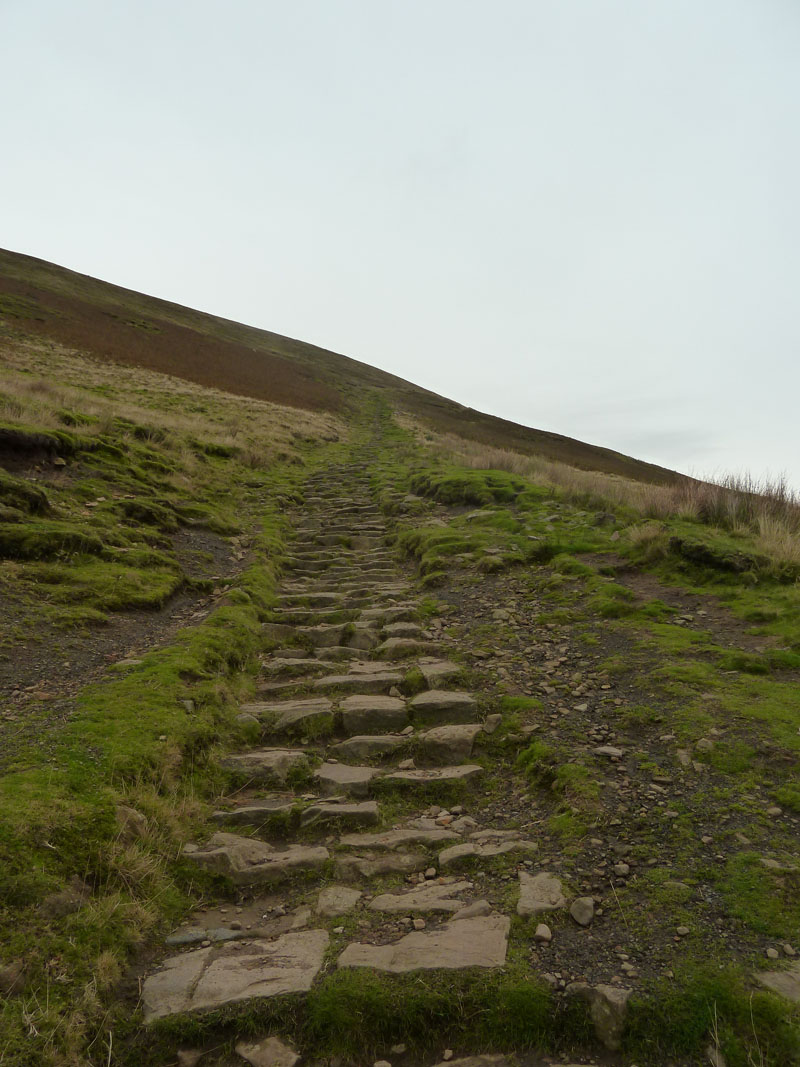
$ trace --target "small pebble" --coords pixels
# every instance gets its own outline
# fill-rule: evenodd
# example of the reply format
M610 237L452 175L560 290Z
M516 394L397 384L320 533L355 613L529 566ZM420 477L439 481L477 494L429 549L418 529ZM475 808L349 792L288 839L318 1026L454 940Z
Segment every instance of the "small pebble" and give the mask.
M552 939L552 930L545 924L541 923L537 925L534 936L535 940L546 943L549 943Z
M766 954L767 958L775 960L779 958L779 952L774 948L770 947L766 949Z
M421 918L415 918L413 921L413 926L415 930L422 930L426 928L426 921Z

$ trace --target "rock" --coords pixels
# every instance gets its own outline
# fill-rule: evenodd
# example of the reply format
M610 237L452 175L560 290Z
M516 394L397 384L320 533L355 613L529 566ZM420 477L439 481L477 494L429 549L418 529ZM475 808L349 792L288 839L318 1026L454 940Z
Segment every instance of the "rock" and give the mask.
M478 967L490 968L503 966L505 962L510 919L499 914L460 921L446 923L433 929L409 933L393 944L379 945L352 943L344 951L338 961L338 967L367 967L390 973L404 973L418 970Z
M200 1061L205 1054L205 1050L199 1049L188 1049L184 1050L179 1050L176 1057L177 1061L177 1067L195 1067Z
M796 1004L800 1004L800 964L794 964L784 971L756 971L753 976L756 982L775 993L779 993L788 1000L792 1001Z
M337 877L347 880L361 877L369 879L389 874L406 873L419 870L425 860L418 855L400 852L368 852L361 854L341 854L336 857L335 866Z
M4 965L0 966L0 995L7 997L17 993L21 992L24 986L25 970L25 962L21 959L15 959Z
M548 943L552 940L552 931L548 925L541 923L536 926L534 936L535 940L539 942Z
M382 780L400 786L410 787L415 785L422 786L443 782L467 781L480 777L483 773L483 768L478 765L463 764L435 769L424 769L394 772L384 775Z
M461 668L456 664L446 660L433 659L422 657L417 664L422 674L428 689L434 689L458 676L461 672Z
M307 766L307 758L304 751L280 748L261 748L228 757L222 760L223 766L262 781L266 781L278 785L284 785L290 770Z
M458 763L469 758L472 752L476 736L482 732L482 726L478 724L457 724L437 727L421 735L419 739L422 753L426 758L439 763Z
M439 690L430 690L419 694L412 699L409 706L414 718L422 722L437 724L468 723L474 720L477 714L477 706L475 701L469 694L462 692Z
M439 853L439 865L444 868L452 868L474 858L488 859L511 852L535 852L538 846L535 842L525 839L517 831L499 832L490 832L486 834L472 834L470 841L451 846Z
M408 712L404 701L390 696L376 696L354 695L341 702L340 708L344 730L349 734L379 734L387 732L398 732L408 725Z
M477 917L487 915L491 913L491 905L487 900L482 899L464 907L453 916L453 921Z
M523 871L519 873L520 891L517 912L521 917L529 917L539 913L557 910L566 907L566 900L560 879L554 875L546 872L541 872L535 875Z
M483 731L488 735L492 735L501 724L503 716L501 714L496 713L487 716L483 724Z
M624 754L624 750L614 746L608 745L603 745L593 749L593 754L607 757L611 759L620 759Z
M294 800L277 797L268 797L234 809L214 812L210 817L214 822L241 825L250 825L259 826L263 825L275 814L290 814L294 808Z
M594 915L594 901L592 897L581 897L574 900L570 908L570 913L575 922L582 926L587 926L592 922Z
M429 830L407 829L399 829L386 831L381 833L344 835L340 840L340 845L351 848L363 848L384 850L395 850L407 845L414 845L433 846L445 841L458 839L458 835L450 830L441 829Z
M305 809L301 818L301 826L306 826L324 824L331 822L340 822L352 827L376 825L380 819L379 807L375 801L365 801L348 803L331 801L327 803L323 802L314 804Z
M621 1039L627 1011L627 1002L631 994L632 989L601 984L594 986L579 982L569 984L566 988L566 993L579 996L589 1003L590 1013L598 1039L609 1051L618 1051L621 1046Z
M255 1043L241 1042L236 1044L235 1051L253 1067L294 1067L300 1058L299 1054L289 1045L277 1037L268 1036Z
M265 841L219 832L214 834L205 845L183 853L188 858L209 870L225 875L238 885L272 885L286 880L298 871L318 870L330 856L325 847L297 845L279 851Z
M343 793L355 796L367 796L372 779L379 773L375 768L342 764L332 764L326 763L316 769L314 773L314 780L322 792L329 794Z
M289 933L270 941L261 939L198 949L167 959L159 969L145 979L141 989L145 1023L180 1013L212 1010L231 1003L308 991L321 968L328 941L328 934L321 929Z
M713 749L714 744L713 740L706 738L702 738L695 742L695 748L699 751L707 752Z
M148 824L147 818L133 808L123 804L118 804L115 810L115 818L118 830L118 834L121 841L128 842L143 838L147 834Z
M457 894L463 892L471 887L471 882L462 881L445 884L434 882L422 883L402 893L387 893L376 896L369 904L369 909L393 914L407 914L415 912L443 912L457 913L465 909L462 901L453 898ZM489 913L476 911L476 915Z
M403 734L376 734L374 735L356 735L330 747L329 751L335 755L351 759L369 759L390 753L403 744L406 739Z
M774 960L780 958L780 954L774 947L769 947L765 950L765 954L768 959Z
M360 890L348 887L334 885L325 888L320 891L315 909L317 913L325 917L335 917L346 913L353 909L363 894Z

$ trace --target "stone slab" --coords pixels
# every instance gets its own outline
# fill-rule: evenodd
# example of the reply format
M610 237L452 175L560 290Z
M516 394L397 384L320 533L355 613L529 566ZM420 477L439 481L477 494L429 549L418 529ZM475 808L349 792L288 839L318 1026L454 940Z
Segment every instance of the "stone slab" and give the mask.
M382 734L386 732L399 732L409 724L408 714L405 702L398 698L380 695L353 695L340 702L340 709L344 731L350 734Z
M317 913L325 917L335 917L345 914L353 909L362 895L361 891L350 887L333 885L325 888L320 892L315 909Z
M465 764L456 766L439 768L410 770L393 772L383 776L382 780L402 786L416 786L423 787L430 784L448 782L468 781L480 777L483 773L483 768L478 765Z
M269 885L279 883L299 871L311 871L319 869L329 857L328 849L320 846L293 845L284 850L278 850L268 843L255 839L227 833L217 832L202 847L188 846L184 849L184 854L188 859L209 870L226 876L238 885Z
M522 917L529 917L544 912L559 910L566 907L566 900L562 884L558 877L548 872L541 872L534 875L527 872L520 872L519 876L520 886L520 893L517 909L518 914Z
M456 724L436 727L419 736L421 753L428 759L442 763L458 763L469 758L473 750L475 739L482 731L481 724Z
M330 746L329 751L339 758L366 759L391 753L408 739L400 734L376 734L374 735L356 735L340 743Z
M314 780L323 792L329 794L341 793L356 796L364 796L368 794L371 781L379 772L373 767L354 766L338 763L325 763L316 769L314 773Z
M342 836L340 840L340 845L350 848L368 848L392 851L410 845L432 846L445 841L459 840L459 835L446 829L425 830L417 829L393 829L382 833L350 834Z
M282 748L261 748L229 756L222 760L223 766L249 775L255 779L272 782L279 785L285 783L289 771L296 767L304 767L307 763L307 754L301 750Z
M454 897L458 894L472 888L472 883L465 881L449 881L443 884L436 880L423 883L407 891L400 893L387 893L376 896L369 904L370 910L403 915L415 912L437 912L454 913L464 909L464 903Z
M257 939L251 942L208 947L184 953L166 960L161 968L146 978L141 989L145 1023L176 1014L213 1010L232 1003L308 991L321 967L329 939L326 930L309 930L289 933L270 941Z
M392 944L378 945L350 943L338 959L338 967L366 967L389 973L404 973L421 970L479 967L488 968L501 967L505 963L510 919L498 914L455 922L446 923L429 930L413 931Z
M422 722L438 725L457 723L468 723L474 721L477 715L477 706L473 697L465 692L438 690L429 690L414 697L410 703L410 709L414 718Z
M753 976L757 982L766 988L796 1003L800 1003L800 962L794 964L785 970L755 972Z

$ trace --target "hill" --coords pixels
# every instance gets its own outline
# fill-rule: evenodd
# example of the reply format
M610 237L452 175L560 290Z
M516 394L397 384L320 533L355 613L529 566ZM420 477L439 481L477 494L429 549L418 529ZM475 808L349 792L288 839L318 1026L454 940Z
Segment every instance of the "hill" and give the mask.
M22 254L0 250L0 323L7 335L47 338L105 360L162 372L235 394L313 410L344 411L358 407L365 390L379 390L395 409L414 415L438 431L452 433L474 441L579 467L661 484L677 481L674 472L568 437L526 427L466 407L364 363L315 346L137 293Z
M4 254L0 317L0 1067L141 1067L308 1063L515 1067L585 1062L601 1065L796 1067L800 1064L800 507L785 487L699 483L589 445L492 419L342 356L98 282L26 257Z

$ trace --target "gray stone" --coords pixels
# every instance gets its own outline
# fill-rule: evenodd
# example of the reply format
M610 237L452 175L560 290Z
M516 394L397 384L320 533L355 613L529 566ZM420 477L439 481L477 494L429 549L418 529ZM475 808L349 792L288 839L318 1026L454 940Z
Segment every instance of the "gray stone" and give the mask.
M378 805L375 801L362 801L353 803L333 802L323 802L310 805L303 813L301 819L301 825L305 826L333 822L345 823L349 826L369 826L376 825L379 821L380 817Z
M249 1063L253 1067L294 1067L300 1058L299 1054L290 1046L277 1037L269 1036L255 1042L238 1042L235 1047L235 1052Z
M581 897L574 900L570 908L570 913L575 922L582 926L587 926L592 922L594 915L594 901L592 897Z
M776 971L763 971L754 973L755 980L764 987L796 1003L800 1003L800 963L794 963L788 969Z
M341 692L386 693L391 687L402 683L403 677L399 671L385 671L378 673L358 673L354 671L348 674L329 675L318 679L314 682L314 688L322 690L333 690Z
M318 870L330 856L325 847L296 845L280 851L268 843L254 839L220 832L213 835L205 845L183 850L187 858L205 868L228 877L237 885L270 885L284 881L296 872Z
M251 942L208 947L184 953L166 960L159 969L145 979L141 990L145 1023L180 1013L213 1010L231 1003L292 993L308 992L321 967L329 936L322 929L289 933L270 941L256 939Z
M421 845L431 847L445 841L458 840L458 834L445 829L396 829L380 833L364 834L351 834L343 836L340 840L341 845L350 848L366 848L393 851L408 845Z
M383 625L383 633L388 638L417 638L421 633L421 627L416 623L408 621L399 621Z
M593 749L593 753L596 755L605 756L612 759L616 759L621 758L624 754L624 750L614 746L608 745L603 745Z
M480 777L483 773L483 768L478 765L466 764L435 769L425 769L398 771L384 775L382 780L401 786L418 786L423 787L432 783L467 781Z
M537 844L516 831L484 831L470 835L470 840L443 850L439 855L439 865L444 868L456 866L463 862L474 858L489 859L511 852L532 852L537 850Z
M611 1051L619 1051L627 1009L627 1002L631 994L631 989L601 984L594 986L579 982L567 986L567 993L579 996L590 1004L590 1013L597 1037L604 1046Z
M350 734L381 734L387 732L398 732L408 725L408 713L404 701L393 697L377 695L355 695L345 699L340 706L344 731Z
M236 825L246 825L259 826L268 821L270 817L279 814L287 815L291 813L295 803L294 799L274 798L265 798L230 810L215 811L210 818L214 821Z
M359 759L368 759L390 753L400 746L406 741L406 737L401 734L377 734L375 735L357 735L337 744L330 746L329 751L340 758Z
M442 763L458 763L469 758L472 752L476 736L482 732L482 726L478 724L457 724L437 727L421 735L419 740L422 754L427 758Z
M473 918L490 914L492 909L490 903L483 898L461 908L453 917L453 921Z
M477 706L475 701L468 693L442 690L430 690L419 694L410 701L410 708L414 717L420 721L433 724L466 723L473 721L477 714Z
M387 659L398 659L418 653L431 651L436 647L432 642L413 638L391 637L379 644L374 653Z
M371 781L379 773L375 768L335 763L325 763L316 769L314 773L314 780L323 792L329 794L347 794L355 796L368 796Z
M350 887L333 885L320 891L316 906L317 913L326 917L335 917L346 913L353 909L362 895L361 891Z
M223 766L262 781L283 785L290 770L307 766L307 756L303 751L283 748L262 748L227 757L222 760Z
M454 899L455 895L471 888L471 883L464 881L443 884L435 881L427 881L401 893L386 893L375 897L369 904L369 909L394 914L408 914L414 912L437 912L454 913L468 910L461 901ZM476 912L475 914L486 914L489 912Z
M378 945L351 943L344 951L338 961L338 967L367 967L390 973L404 973L418 970L481 967L487 968L500 967L505 963L510 920L505 916L492 915L446 923L436 928L410 932L392 945Z
M567 906L561 882L555 875L545 872L541 872L534 875L527 872L520 872L519 876L520 886L520 894L516 912L522 917L530 917L542 912L547 912L561 909Z
M421 658L418 662L418 666L429 689L434 689L456 677L461 673L461 669L458 665L447 660L427 658Z
M336 876L344 880L354 880L360 877L369 879L390 874L406 874L421 869L428 861L424 855L395 852L366 852L368 853L342 854L336 856L335 864Z

